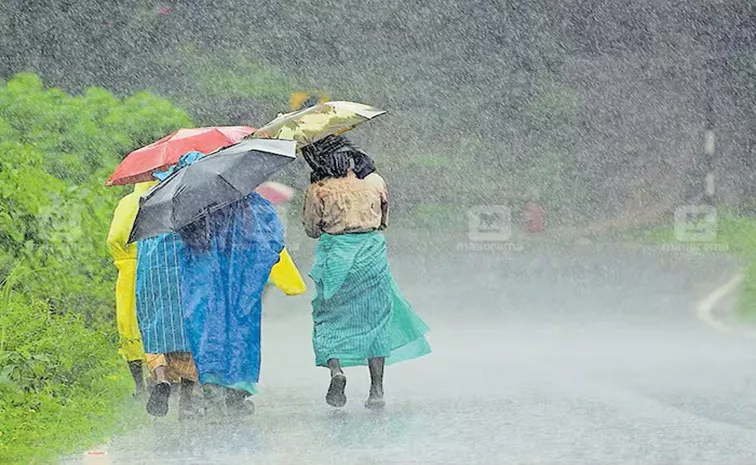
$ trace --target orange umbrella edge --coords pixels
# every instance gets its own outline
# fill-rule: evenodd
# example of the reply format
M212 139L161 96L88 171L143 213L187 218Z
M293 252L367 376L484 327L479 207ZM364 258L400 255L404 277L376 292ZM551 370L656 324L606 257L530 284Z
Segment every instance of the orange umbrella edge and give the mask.
M161 138L147 145L134 150L126 155L121 163L134 153L148 149L152 149L160 143L164 143L181 131L185 130L194 131L215 131L225 138L230 137L223 132L223 129L248 133L247 135L254 133L257 129L251 126L245 125L239 125L235 126L211 126L196 128L180 128ZM136 184L142 182L153 181L152 173L158 171L169 168L170 164L163 165L153 168L151 171L119 178L117 172L121 165L120 162L114 173L113 172L104 185L108 187L112 186Z
M115 178L108 179L104 185L108 187L122 185L132 185L144 182L154 181L155 180L151 173L158 171L162 169L166 169L168 165L163 167L159 167L155 169L151 172L140 173L140 174L123 177Z

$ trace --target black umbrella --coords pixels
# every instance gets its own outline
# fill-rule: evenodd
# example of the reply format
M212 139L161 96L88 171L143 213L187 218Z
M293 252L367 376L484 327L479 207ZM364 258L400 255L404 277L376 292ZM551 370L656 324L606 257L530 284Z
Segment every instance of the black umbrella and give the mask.
M255 139L244 141L206 156L190 165L178 170L165 180L153 188L140 198L139 209L129 239L129 243L178 230L229 204L243 199L252 193L254 189L286 165L295 160L296 142L287 140Z

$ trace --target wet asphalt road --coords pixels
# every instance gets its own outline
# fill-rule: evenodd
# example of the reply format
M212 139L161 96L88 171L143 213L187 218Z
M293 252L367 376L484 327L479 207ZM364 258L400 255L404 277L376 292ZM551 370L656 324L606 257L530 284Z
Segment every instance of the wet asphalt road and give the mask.
M323 402L328 372L313 366L310 342L309 297L286 297L274 292L265 306L263 370L255 417L229 425L181 424L170 416L106 445L108 463L129 464L474 464L619 463L741 464L756 463L756 341L737 335L716 332L695 317L696 302L727 280L736 267L728 258L618 245L523 245L521 250L502 252L392 247L392 268L408 299L431 326L432 356L387 368L386 381L387 409L373 413L362 408L368 385L366 369L348 369L347 408L334 411ZM308 267L308 249L294 254L302 268Z

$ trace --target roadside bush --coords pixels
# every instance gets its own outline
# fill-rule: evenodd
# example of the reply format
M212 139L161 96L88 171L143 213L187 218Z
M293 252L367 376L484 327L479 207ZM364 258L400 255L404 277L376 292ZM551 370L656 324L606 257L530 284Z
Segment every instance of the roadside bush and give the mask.
M726 246L727 252L737 259L742 261L744 265L743 274L743 280L737 300L736 309L739 316L749 322L756 322L756 217L740 215L729 209L721 207L718 210L716 244ZM662 226L640 233L643 239L651 242L668 243L675 241L673 227L667 226Z
M125 366L115 354L116 347L108 337L86 325L81 317L72 312L56 313L47 302L12 292L12 284L5 282L0 305L0 463L27 463L51 459L62 453L73 451L82 445L102 440L107 432L119 421L118 408L123 405L132 386Z
M126 400L132 383L125 364L117 353L114 296L115 271L105 242L115 204L129 189L103 187L106 178L125 154L178 128L193 125L188 116L167 101L143 92L120 100L104 89L92 88L75 97L57 89L47 89L35 74L23 73L0 85L0 310L0 463L34 463L98 443L124 417L118 413Z
M744 270L744 279L737 303L737 311L742 317L751 322L756 321L756 218L745 216L734 215L724 209L719 209L717 242L726 244L730 253L741 259L745 260L747 264Z
M29 279L19 283L25 293L44 300L57 310L74 310L95 326L112 325L112 290L115 273L105 242L112 213L119 198L127 192L121 188L105 188L102 184L123 156L131 150L151 142L180 127L192 126L190 118L167 101L145 93L119 99L104 89L90 87L80 96L70 96L58 89L46 89L37 75L23 72L6 83L0 83L0 246L0 280L9 269L2 263L22 261L26 267L45 269L44 279Z

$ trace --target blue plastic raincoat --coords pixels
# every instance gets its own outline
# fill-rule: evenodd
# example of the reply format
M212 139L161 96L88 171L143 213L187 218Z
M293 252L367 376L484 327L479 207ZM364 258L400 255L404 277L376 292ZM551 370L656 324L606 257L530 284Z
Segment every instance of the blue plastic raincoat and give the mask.
M254 193L245 199L213 213L180 233L184 246L180 259L181 291L187 334L201 384L211 383L254 393L260 370L260 337L262 309L261 302L263 290L284 246L283 227L273 206L258 194Z

